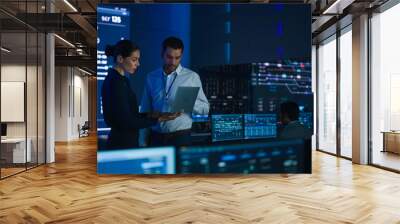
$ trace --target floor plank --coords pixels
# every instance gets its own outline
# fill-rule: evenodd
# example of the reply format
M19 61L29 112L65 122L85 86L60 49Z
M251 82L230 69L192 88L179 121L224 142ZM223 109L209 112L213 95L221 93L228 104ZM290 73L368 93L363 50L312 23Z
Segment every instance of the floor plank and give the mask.
M313 152L313 175L252 175L158 176L96 175L96 138L90 137L78 141L67 143L58 143L56 147L56 163L42 166L0 181L0 223L400 223L400 175L369 166L354 165L349 161L318 152Z

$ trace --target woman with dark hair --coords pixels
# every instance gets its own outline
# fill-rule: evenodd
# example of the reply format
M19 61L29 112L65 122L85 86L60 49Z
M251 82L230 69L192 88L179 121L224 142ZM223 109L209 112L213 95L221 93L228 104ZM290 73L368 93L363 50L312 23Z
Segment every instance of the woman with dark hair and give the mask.
M102 105L105 123L111 128L107 142L107 149L114 149L133 148L138 147L138 131L142 128L147 128L154 125L158 122L172 120L180 115L177 113L167 113L169 114L152 113L142 114L138 112L138 105L135 92L131 89L128 78L129 74L133 75L139 66L140 51L138 46L128 40L121 40L115 46L106 46L106 55L114 58L114 66L108 70L108 74L104 81L102 88Z

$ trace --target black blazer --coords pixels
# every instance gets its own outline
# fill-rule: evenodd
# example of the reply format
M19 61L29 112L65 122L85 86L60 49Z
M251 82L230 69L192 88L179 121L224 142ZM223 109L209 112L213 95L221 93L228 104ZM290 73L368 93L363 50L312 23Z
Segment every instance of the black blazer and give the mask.
M107 149L113 149L134 148L138 146L139 129L149 127L155 125L157 121L157 119L146 118L144 114L140 114L138 110L138 105L135 92L130 87L128 78L122 76L114 69L110 68L102 86L102 101L103 113L105 122L111 129L108 137L107 144Z

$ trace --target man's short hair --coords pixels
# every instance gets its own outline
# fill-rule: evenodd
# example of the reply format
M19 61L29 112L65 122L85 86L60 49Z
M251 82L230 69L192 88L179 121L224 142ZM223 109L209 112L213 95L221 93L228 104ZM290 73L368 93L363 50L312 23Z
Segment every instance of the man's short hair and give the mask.
M168 46L169 47L173 49L181 49L183 53L184 46L182 40L176 37L172 36L170 36L163 41L162 46L162 53L164 53Z
M294 121L299 119L299 108L298 104L292 101L288 101L283 103L280 105L280 113L283 114L287 114L287 115L291 121Z

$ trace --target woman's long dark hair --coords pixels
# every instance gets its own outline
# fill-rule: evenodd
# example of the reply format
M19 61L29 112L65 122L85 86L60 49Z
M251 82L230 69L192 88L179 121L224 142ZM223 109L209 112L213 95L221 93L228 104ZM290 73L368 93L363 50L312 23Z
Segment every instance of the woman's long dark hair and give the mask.
M112 56L114 59L114 63L119 55L120 55L124 58L128 57L134 52L138 50L140 50L138 46L136 44L129 40L120 40L114 45L107 45L106 48L105 52L106 56Z

